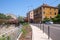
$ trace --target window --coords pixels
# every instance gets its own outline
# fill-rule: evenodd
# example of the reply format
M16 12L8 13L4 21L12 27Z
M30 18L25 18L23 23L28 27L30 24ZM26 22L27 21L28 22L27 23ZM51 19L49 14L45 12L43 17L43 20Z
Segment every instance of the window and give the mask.
M51 11L51 8L50 9Z
M41 11L41 6L40 9Z
M56 10L55 8L54 11Z
M52 14L51 11L50 14Z
M38 13L38 10L36 10L36 13Z
M55 14L56 16L56 13Z
M51 15L50 18L52 18Z
M32 16L32 13L31 14Z
M42 8L45 9L45 7Z
M42 13L45 14L45 12Z

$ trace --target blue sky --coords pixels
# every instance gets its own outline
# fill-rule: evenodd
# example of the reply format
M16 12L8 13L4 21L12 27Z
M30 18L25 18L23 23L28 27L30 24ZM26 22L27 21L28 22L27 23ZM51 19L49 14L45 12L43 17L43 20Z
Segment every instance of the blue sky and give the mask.
M57 6L60 2L60 0L0 0L0 13L5 13L5 14L9 13L13 14L17 16L26 16L26 14L27 12L40 6L44 3L45 3L52 6Z

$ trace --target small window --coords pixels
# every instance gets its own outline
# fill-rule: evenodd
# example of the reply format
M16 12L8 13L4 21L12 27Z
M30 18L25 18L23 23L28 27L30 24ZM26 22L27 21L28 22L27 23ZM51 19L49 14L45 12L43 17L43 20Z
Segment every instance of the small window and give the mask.
M36 10L36 13L38 13L38 10Z
M56 13L55 14L56 16Z
M56 10L55 8L54 11Z
M32 16L32 13L31 14Z
M41 11L41 6L40 9Z
M52 14L51 11L50 14Z
M46 8L44 7L43 7L44 9Z
M51 8L50 9L51 11Z
M42 13L45 14L45 12Z
M50 18L52 18L51 15Z

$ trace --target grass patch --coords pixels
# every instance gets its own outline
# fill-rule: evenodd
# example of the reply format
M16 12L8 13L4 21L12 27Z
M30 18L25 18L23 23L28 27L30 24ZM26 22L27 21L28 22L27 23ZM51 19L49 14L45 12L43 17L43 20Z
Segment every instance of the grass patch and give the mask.
M24 37L26 36L27 32L25 29L22 29L22 30Z
M22 32L23 32L20 38L18 39L23 40L32 40L32 30L29 24L28 23L24 23L22 28Z
M25 37L28 32L27 27L28 29L29 25L28 23L24 23L22 29L22 30L24 37Z

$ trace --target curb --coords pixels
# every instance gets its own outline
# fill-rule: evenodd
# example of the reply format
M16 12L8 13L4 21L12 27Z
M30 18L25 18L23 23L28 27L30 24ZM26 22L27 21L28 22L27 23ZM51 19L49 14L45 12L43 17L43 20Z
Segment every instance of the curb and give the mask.
M23 32L21 32L17 39L18 40L19 40L19 39L21 36Z
M32 40L33 40L33 29L32 31ZM30 25L30 26L32 30L31 23Z

